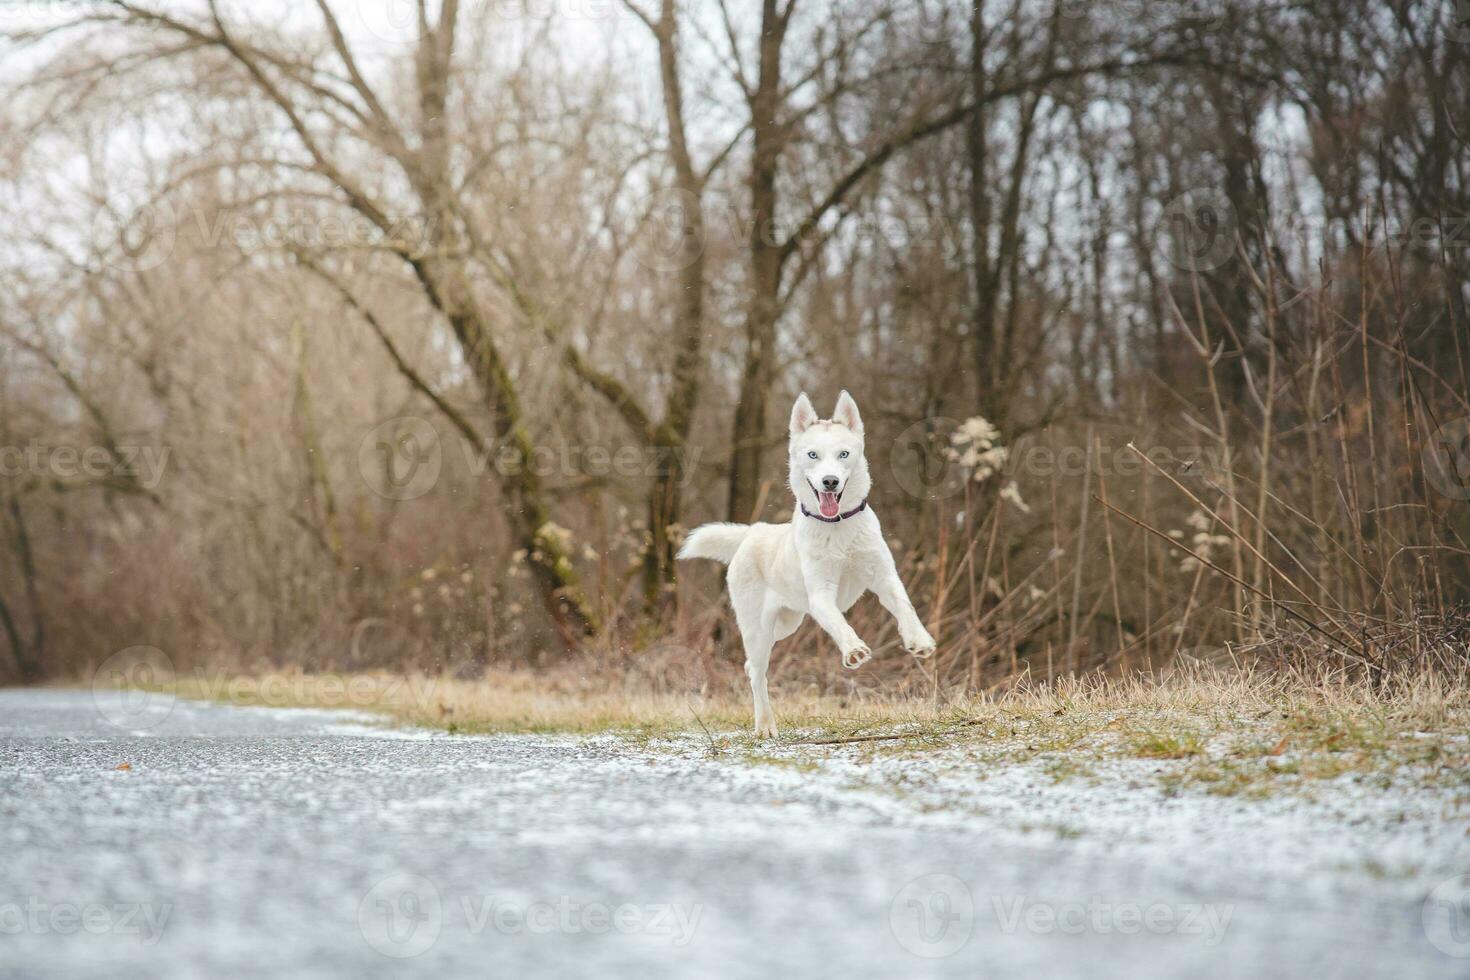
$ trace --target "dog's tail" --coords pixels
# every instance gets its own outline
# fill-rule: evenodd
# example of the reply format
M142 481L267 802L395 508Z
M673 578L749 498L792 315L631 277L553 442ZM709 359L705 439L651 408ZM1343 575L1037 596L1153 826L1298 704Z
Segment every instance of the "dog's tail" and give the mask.
M723 523L715 523L702 526L689 533L677 555L678 559L706 558L729 564L743 540L751 529L750 525Z

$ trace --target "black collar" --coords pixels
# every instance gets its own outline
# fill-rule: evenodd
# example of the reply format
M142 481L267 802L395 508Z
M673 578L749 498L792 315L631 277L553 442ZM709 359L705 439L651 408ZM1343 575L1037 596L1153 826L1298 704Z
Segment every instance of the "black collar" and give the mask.
M858 514L867 508L869 499L865 499L856 507L835 517L827 517L810 512L805 506L804 502L800 503L801 514L825 523L834 524L850 518Z

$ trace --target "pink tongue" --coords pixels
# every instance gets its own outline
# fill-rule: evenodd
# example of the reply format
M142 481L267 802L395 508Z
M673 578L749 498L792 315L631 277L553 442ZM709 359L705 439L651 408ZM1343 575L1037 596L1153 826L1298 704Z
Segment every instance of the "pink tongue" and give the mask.
M839 510L839 505L838 494L834 492L830 492L818 491L819 503L819 508L822 516L830 518L838 516Z

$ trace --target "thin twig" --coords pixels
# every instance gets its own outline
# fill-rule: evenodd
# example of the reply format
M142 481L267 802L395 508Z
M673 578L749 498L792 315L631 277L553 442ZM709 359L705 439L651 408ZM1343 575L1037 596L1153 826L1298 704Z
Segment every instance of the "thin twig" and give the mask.
M714 739L710 731L702 720L698 713L694 708L692 702L687 704L692 714L704 732L709 743L710 753L712 757L718 757L722 751Z
M1241 588L1254 592L1269 603L1278 607L1341 649L1344 655L1366 666L1373 666L1369 661L1351 651L1348 644L1290 606L1273 599L1265 593L1252 587L1249 583L1171 538L1165 533L1105 501L1097 500L1103 506L1137 526L1167 542L1170 546L1179 549L1218 573L1225 576Z

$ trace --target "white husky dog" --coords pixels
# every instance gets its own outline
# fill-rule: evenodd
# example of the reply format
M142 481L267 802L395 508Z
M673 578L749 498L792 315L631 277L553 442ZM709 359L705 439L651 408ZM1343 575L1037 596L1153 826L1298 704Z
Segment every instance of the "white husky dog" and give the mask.
M753 694L756 735L776 736L777 728L767 689L767 672L773 644L793 634L808 613L837 644L845 667L856 669L871 658L871 650L845 620L844 613L869 589L896 619L903 646L917 657L932 655L936 644L921 622L900 579L877 517L867 502L872 483L864 451L864 430L856 402L843 390L830 421L820 421L806 393L797 398L790 420L789 485L798 503L791 524L708 524L691 532L678 554L679 559L706 558L729 564L728 587L746 654L746 668Z

